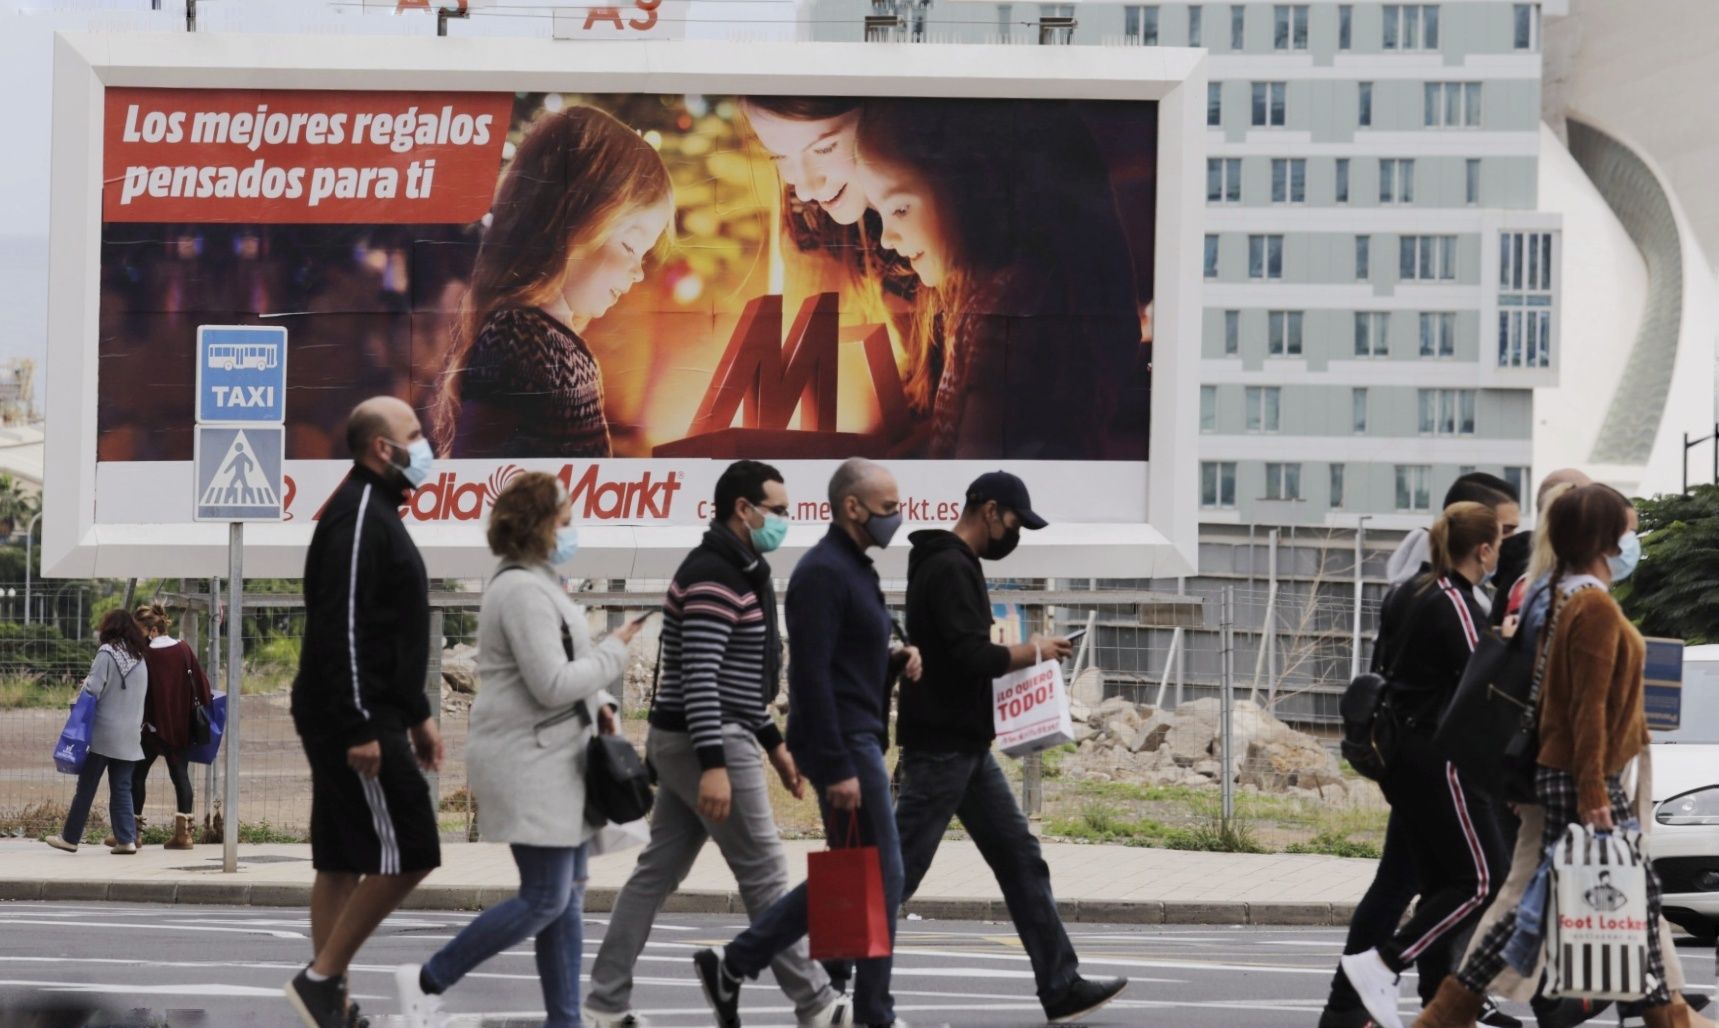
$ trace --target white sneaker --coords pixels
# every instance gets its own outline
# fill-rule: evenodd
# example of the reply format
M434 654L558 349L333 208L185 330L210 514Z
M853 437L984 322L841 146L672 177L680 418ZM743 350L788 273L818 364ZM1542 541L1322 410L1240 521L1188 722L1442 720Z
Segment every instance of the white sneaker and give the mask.
M650 1022L645 1018L631 1011L618 1014L606 1014L587 1010L582 1012L582 1018L585 1028L650 1028Z
M1403 1028L1399 1013L1400 999L1400 977L1386 966L1376 948L1363 953L1341 956L1340 966L1368 1012L1382 1028Z
M838 995L831 1003L821 1010L807 1018L799 1021L800 1028L846 1028L855 1024L852 1002L846 995Z
M449 1021L440 996L423 992L419 985L419 977L422 967L416 964L408 964L397 968L393 975L400 1001L401 1015L407 1028L448 1028Z
M50 835L41 840L49 846L68 853L76 853L78 849L78 844L66 841L61 835Z
M118 843L110 849L110 853L118 855L135 855L137 851L136 843L128 842L126 843Z

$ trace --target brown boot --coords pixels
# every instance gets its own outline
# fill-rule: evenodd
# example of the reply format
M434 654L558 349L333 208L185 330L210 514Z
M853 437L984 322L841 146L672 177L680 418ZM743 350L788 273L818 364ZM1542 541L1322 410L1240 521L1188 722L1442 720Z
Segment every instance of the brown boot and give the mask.
M1690 1009L1681 994L1673 993L1671 1003L1661 1006L1651 1006L1644 1009L1642 1015L1645 1028L1706 1028L1714 1023Z
M1413 1024L1413 1028L1474 1028L1485 998L1471 991L1454 977L1447 977L1442 981L1433 1001L1424 1008Z
M192 832L193 816L186 814L176 814L174 833L172 837L165 845L166 850L189 850L193 848Z

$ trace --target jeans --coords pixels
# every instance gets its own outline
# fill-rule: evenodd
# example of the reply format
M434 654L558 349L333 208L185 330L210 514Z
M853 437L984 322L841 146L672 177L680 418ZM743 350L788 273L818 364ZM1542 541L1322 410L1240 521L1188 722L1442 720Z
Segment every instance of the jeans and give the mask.
M659 786L651 816L650 839L613 907L608 928L592 968L587 1010L615 1016L631 1010L634 971L656 918L668 896L677 890L708 841L715 841L735 878L749 915L761 915L788 891L790 882L788 863L771 806L764 752L750 731L732 723L723 727L724 749L732 796L731 813L720 823L703 818L696 809L702 769L688 733L651 728L646 749ZM823 969L809 959L806 942L800 940L779 954L771 964L773 975L801 1018L809 1019L837 999Z
M1051 886L1049 868L1002 771L991 752L977 754L904 750L900 760L901 786L896 816L905 870L905 897L912 897L929 869L951 817L957 817L990 867L1000 887L1017 932L1032 963L1040 1002L1049 1003L1062 995L1078 977L1078 959L1061 920Z
M511 850L520 874L520 894L482 913L425 964L423 975L438 993L447 990L478 965L530 937L535 937L535 956L547 1013L546 1024L552 1028L579 1028L581 1020L580 978L583 942L582 921L587 865L587 847L543 847L512 845Z
M854 734L844 739L862 791L859 821L861 844L877 847L892 941L903 894L904 877L901 851L891 799L890 778L884 762L881 742L872 734ZM730 971L747 978L756 978L777 956L808 934L807 887L802 883L754 920L726 949L726 961ZM887 1025L894 1021L893 998L890 993L891 957L855 961L856 972L852 994L856 1024ZM846 833L847 815L833 813L822 793L828 782L816 783L826 831L833 842L839 842Z
M147 777L158 757L164 758L175 793L177 813L189 815L194 813L194 797L192 784L188 769L187 750L171 750L164 748L153 736L145 735L143 741L144 759L136 764L132 776L132 793L136 812L141 813L145 807Z
M132 797L133 765L137 762L113 759L92 751L87 754L83 768L79 774L75 795L67 815L62 837L66 842L77 844L81 842L90 809L104 771L108 774L110 795L109 818L117 841L121 845L136 842L135 814Z

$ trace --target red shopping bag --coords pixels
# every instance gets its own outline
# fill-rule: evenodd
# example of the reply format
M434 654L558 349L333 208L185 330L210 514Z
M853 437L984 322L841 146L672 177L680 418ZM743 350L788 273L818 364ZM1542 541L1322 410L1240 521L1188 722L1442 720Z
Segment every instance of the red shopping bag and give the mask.
M859 845L858 812L851 813L845 846L809 854L807 892L810 957L819 960L854 960L886 957L892 955L891 922L894 913L887 909L877 847Z

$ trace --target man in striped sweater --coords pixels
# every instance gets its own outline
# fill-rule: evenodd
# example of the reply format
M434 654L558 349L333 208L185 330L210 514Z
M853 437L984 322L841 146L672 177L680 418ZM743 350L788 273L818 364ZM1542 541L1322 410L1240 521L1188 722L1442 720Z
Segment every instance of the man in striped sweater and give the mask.
M660 781L648 843L614 906L609 928L593 967L586 1013L598 1028L631 1028L643 1022L630 1010L634 969L662 904L684 878L707 839L715 839L734 874L750 915L764 912L789 890L789 872L768 794L765 761L797 799L806 787L769 709L777 694L781 667L781 640L770 567L762 555L779 546L787 529L788 499L781 474L767 464L742 460L729 467L716 483L714 518L700 545L686 556L666 595L656 689L651 706L647 756ZM804 940L773 961L772 972L794 1006L801 1026L852 1025L851 1010L820 967L810 960Z

